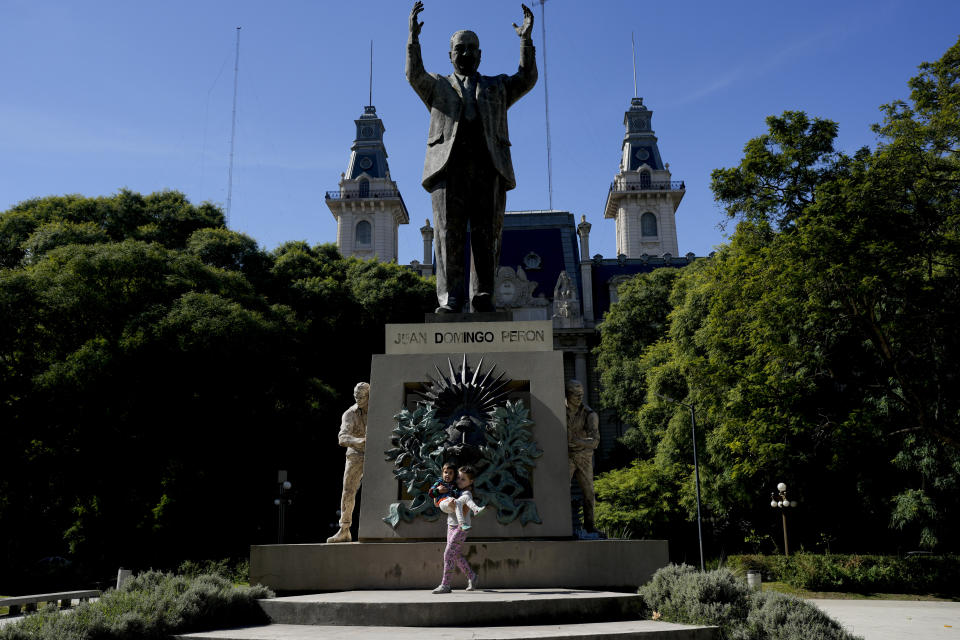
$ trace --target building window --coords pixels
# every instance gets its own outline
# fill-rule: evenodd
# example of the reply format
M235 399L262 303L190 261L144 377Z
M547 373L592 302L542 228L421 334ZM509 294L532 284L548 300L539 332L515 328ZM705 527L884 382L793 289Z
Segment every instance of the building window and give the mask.
M355 243L359 246L370 246L372 242L372 228L370 222L364 220L357 223L355 230Z
M368 181L364 179L359 181L358 188L360 198L364 198L369 197L370 193L370 186Z
M641 233L643 237L650 236L655 237L658 235L657 226L657 220L655 215L649 212L646 212L641 217Z
M642 189L647 189L651 187L651 177L649 172L644 170L640 172L640 185Z

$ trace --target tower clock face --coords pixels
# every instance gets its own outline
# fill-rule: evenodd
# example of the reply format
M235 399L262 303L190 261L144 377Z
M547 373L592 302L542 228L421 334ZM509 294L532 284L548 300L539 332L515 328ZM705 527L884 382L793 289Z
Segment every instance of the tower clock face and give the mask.
M636 158L642 161L647 160L650 156L649 152L644 148L640 148L634 154Z
M373 128L369 126L363 126L360 131L361 137L368 138L373 137L374 133Z
M360 167L365 170L370 168L373 164L372 160L368 157L365 156L360 158L359 163Z

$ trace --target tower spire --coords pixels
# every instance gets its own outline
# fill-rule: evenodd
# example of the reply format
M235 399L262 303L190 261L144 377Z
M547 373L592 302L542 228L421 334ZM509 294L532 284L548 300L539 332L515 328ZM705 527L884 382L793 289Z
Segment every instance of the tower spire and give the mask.
M368 105L372 105L372 91L373 69L373 39L370 42L370 61L369 84L369 96Z
M617 253L632 258L647 256L678 255L675 215L685 192L684 182L672 180L669 164L662 162L657 139L651 126L652 111L644 105L641 97L635 97L630 100L630 107L624 114L625 135L621 144L622 155L619 170L609 191L604 213L605 218L616 220L617 234Z
M326 192L326 203L338 225L337 246L344 257L354 256L365 259L376 258L384 262L396 261L398 256L398 225L409 223L409 215L396 183L391 177L383 137L386 129L373 104L364 106L363 112L355 121L355 136L351 147L347 171L342 174L337 189ZM368 97L372 98L372 84Z
M637 79L636 62L636 58L635 45L634 34L635 33L631 32L632 57L633 67L634 93L634 98L638 97Z

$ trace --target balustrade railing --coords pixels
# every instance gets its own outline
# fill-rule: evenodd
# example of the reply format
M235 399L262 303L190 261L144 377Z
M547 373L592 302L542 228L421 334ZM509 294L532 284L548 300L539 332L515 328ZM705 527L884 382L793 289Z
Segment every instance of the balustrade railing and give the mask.
M401 198L399 190L361 192L357 191L352 191L342 192L336 189L336 191L326 191L326 199L335 200L360 199L383 198Z
M616 192L649 191L685 190L685 186L683 181L659 181L661 182L637 183L619 183L615 182L610 185L610 192Z

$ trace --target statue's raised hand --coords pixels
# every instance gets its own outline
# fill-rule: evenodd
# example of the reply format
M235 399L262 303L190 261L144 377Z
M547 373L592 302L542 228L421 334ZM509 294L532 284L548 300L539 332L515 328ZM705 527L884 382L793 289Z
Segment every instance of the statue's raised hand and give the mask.
M424 9L423 1L417 0L412 8L409 19L409 28L411 36L415 38L418 37L424 22L418 22L418 16Z
M523 23L521 27L514 23L513 26L518 36L525 39L530 39L534 20L533 12L524 4L521 4L524 15Z

